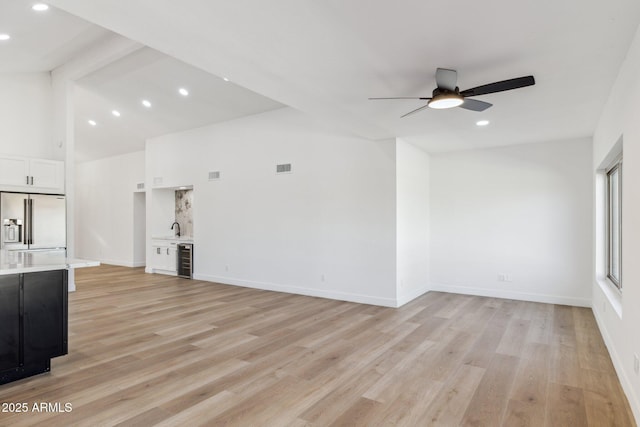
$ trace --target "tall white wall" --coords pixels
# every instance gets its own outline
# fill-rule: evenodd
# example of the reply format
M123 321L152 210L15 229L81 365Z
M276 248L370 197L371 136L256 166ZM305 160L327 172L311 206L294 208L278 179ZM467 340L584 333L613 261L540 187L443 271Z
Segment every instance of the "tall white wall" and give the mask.
M152 183L154 178L161 178L164 186L193 185L194 273L195 278L225 283L390 306L396 305L395 230L395 140L376 142L336 133L319 125L300 112L286 108L271 112L189 131L155 138L147 142L147 183ZM277 163L292 163L293 173L275 175ZM221 171L221 180L207 181L208 171Z
M397 291L399 306L428 291L429 259L429 172L430 168L429 155L424 151L398 138L396 146L396 178L397 240Z
M431 155L431 256L430 279L432 289L445 291L584 306L591 306L590 280L592 264L591 249L592 240L591 223L592 184L591 171L591 139L581 139ZM509 275L508 281L498 281L499 274Z
M36 73L4 74L0 73L0 154L42 158L53 158L52 115L52 93L51 78L49 73Z
M77 164L75 182L76 187L75 220L75 257L98 260L103 263L133 267L144 265L143 251L135 251L134 237L136 232L134 210L136 184L144 181L145 151L143 151Z
M618 296L598 274L594 274L593 287L593 310L636 419L640 421L640 375L634 371L634 354L640 355L640 264L638 260L640 256L640 161L640 106L640 30L636 35L603 112L594 135L593 160L593 174L599 168L621 136L623 137L622 256L622 293ZM596 263L599 271L603 271L600 246L604 243L601 226L596 222L596 255ZM602 215L598 210L602 203L600 191L596 196L596 217L601 219Z

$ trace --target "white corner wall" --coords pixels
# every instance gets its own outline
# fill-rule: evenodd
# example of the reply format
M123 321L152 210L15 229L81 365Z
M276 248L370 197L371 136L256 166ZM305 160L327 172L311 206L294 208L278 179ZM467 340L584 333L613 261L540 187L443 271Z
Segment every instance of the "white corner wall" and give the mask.
M431 155L431 241L430 286L433 290L562 304L591 306L591 274L592 216L591 139L571 140ZM505 275L504 281L499 280L499 275Z
M615 367L637 421L640 421L640 376L634 369L634 355L640 355L640 265L638 261L640 256L640 156L640 77L640 30L636 35L603 111L594 135L593 160L592 175L595 173L621 136L623 137L623 145L622 248L622 294L619 300L621 314L616 313L605 284L599 281L594 271L593 280L593 311L612 358ZM596 235L596 242L604 242L602 236ZM598 252L599 246L593 249Z
M144 150L133 153L77 164L75 182L76 187L75 220L75 256L79 258L94 259L104 263L131 267L144 265L145 260L141 258L144 251L135 251L134 237L135 227L134 209L136 184L144 182L145 158Z
M336 133L314 122L305 115L292 109L285 108L270 112L185 132L163 136L147 141L147 186L152 186L154 178L161 178L163 186L194 185L194 278L243 286L396 307L396 276L395 141L373 141ZM292 173L276 175L275 170L278 163L292 163ZM208 171L221 171L221 180L208 181ZM147 190L147 198L156 192ZM148 207L154 203L147 199Z
M0 74L0 127L0 154L42 158L53 158L53 139L52 90L50 73L37 73Z
M396 145L396 185L397 233L397 291L398 307L423 294L428 291L429 261L429 159L429 155L424 151L398 138Z

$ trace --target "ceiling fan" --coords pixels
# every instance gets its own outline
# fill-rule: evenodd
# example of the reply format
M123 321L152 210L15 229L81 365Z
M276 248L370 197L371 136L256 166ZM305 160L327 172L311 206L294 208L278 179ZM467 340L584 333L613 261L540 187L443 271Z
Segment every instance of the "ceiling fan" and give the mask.
M470 97L510 90L524 87L534 85L535 81L533 76L527 76L491 83L460 91L457 85L457 71L443 68L438 68L436 74L437 88L433 90L432 97L402 97L380 98L368 98L372 100L407 99L427 100L427 104L405 114L400 117L405 117L420 111L428 107L436 109L446 109L456 107L460 107L469 110L481 112L492 106L491 103L468 98Z

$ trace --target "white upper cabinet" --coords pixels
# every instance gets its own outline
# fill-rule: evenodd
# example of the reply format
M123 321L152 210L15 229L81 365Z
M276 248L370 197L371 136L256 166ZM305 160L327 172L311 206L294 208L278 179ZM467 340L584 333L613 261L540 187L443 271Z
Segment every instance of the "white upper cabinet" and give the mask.
M14 186L28 186L29 182L29 159L25 158L9 157L0 157L0 185L5 186L5 185Z
M35 159L19 157L0 156L0 190L64 194L64 162L60 161L41 159Z
M30 159L30 174L31 178L30 182L32 187L43 189L59 189L64 193L64 163L61 161L46 160L38 159Z

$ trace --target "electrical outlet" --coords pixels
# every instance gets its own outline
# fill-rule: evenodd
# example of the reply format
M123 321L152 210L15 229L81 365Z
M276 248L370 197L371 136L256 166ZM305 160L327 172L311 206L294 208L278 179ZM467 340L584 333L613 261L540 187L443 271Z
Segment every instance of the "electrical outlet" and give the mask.
M640 359L638 355L639 354L634 354L634 370L637 376L640 372Z
M229 265L225 265L225 271L228 272L229 270Z
M498 276L498 281L505 282L512 282L512 278L511 275L504 273L499 273Z
M321 274L320 278L321 282L324 282L325 280L325 275L323 274Z

